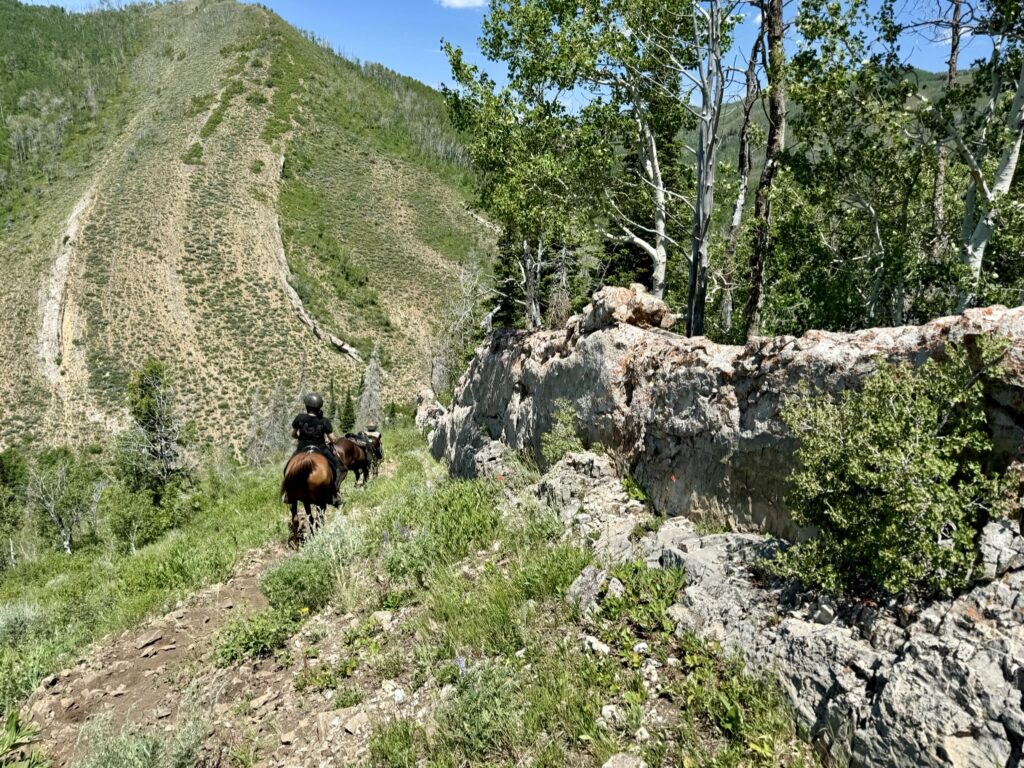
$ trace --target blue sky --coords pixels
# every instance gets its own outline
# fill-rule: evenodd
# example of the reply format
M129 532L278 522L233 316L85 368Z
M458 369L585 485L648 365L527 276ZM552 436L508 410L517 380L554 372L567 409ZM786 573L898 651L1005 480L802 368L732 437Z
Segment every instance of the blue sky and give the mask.
M312 31L329 40L334 47L348 56L380 63L435 87L451 79L446 59L440 51L440 42L442 38L462 47L472 62L484 64L476 50L476 42L486 7L486 0L260 0L294 25ZM923 40L908 41L903 50L904 58L918 67L932 71L943 71L948 50L946 46ZM97 0L27 0L35 4L59 4L71 10L84 10L98 5ZM757 23L756 13L751 11L739 36L737 49L746 51ZM968 45L961 58L961 67L969 66L971 60L987 53L978 45ZM921 0L904 0L905 8L912 8Z

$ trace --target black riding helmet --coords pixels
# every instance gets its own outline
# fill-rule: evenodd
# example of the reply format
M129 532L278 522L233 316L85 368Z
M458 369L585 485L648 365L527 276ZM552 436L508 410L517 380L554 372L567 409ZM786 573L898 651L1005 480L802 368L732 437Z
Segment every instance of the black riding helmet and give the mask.
M323 397L316 393L309 393L303 397L303 402L307 412L312 413L320 413L323 407Z

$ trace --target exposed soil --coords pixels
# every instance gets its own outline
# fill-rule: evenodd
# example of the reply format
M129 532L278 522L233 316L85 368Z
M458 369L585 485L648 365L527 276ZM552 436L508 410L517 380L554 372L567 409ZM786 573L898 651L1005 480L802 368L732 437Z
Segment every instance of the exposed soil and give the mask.
M93 715L108 715L115 729L127 723L173 727L184 692L211 654L216 633L234 616L241 612L266 608L266 601L260 590L259 578L267 568L286 554L282 547L250 553L227 583L212 586L183 601L173 611L96 645L78 665L45 679L27 704L33 722L40 727L44 748L56 767L70 765L75 757L82 725Z

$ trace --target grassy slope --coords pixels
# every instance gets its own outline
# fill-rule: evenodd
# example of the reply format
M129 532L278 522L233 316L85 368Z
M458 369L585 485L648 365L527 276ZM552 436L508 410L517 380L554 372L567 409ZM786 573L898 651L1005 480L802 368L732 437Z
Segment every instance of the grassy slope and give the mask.
M108 65L120 86L95 119L79 121L57 160L58 174L35 174L29 193L17 192L17 211L0 238L0 280L12 287L0 299L4 316L16 319L0 331L0 397L10 405L0 444L56 434L102 439L118 423L125 377L147 354L164 357L176 372L186 411L206 438L228 437L238 441L245 406L280 381L286 388L357 385L361 367L314 339L288 305L280 272L278 214L295 285L316 317L367 352L377 339L383 346L389 398L406 398L428 374L429 335L456 262L488 247L462 205L462 177L449 161L457 158L437 95L422 86L344 61L307 39L264 9L227 2L188 2L130 12L136 47ZM53 388L42 375L37 350L41 314L40 291L46 284L70 212L90 188L94 193L74 246L63 314L59 380ZM48 10L13 6L5 0L0 13L17 12L17 27L38 39L53 34L40 20ZM93 38L81 35L66 46L87 46ZM41 409L49 413L42 423L27 416Z
M445 117L439 94L374 64L361 67L312 44L293 29L281 25L270 77L275 89L273 116L264 135L273 140L290 129L279 202L285 246L295 278L295 287L316 316L368 354L374 342L381 342L391 397L402 396L425 379L431 337L458 264L485 257L491 248L488 235L466 211L465 200L469 179L460 168L461 151Z
M245 550L264 545L270 538L286 539L286 516L280 503L277 470L265 472L241 472L231 479L204 483L196 492L202 506L186 525L134 554L121 555L104 545L87 546L69 557L54 551L10 571L0 572L0 708L31 693L40 678L57 670L97 639L135 624L149 614L166 609L177 600L208 584L225 579ZM32 617L20 631L13 617L27 610Z
M193 685L210 689L224 666L237 681L231 707L216 718L209 741L230 746L231 754L278 764L329 758L348 763L350 739L336 739L332 747L312 727L281 738L296 722L330 720L330 708L365 707L373 733L352 737L364 740L364 766L601 766L613 753L635 749L652 765L793 766L814 763L796 737L781 695L770 679L753 676L713 645L676 633L664 614L686 580L683 572L628 565L613 571L626 587L622 599L607 599L597 615L584 619L563 597L568 586L592 557L579 542L568 540L555 513L524 494L522 503L508 503L522 488L447 479L412 429L389 434L389 467L364 490L348 491L346 508L304 550L274 567L262 581L272 609L236 620L220 633L211 667L195 670ZM280 708L277 715L253 705L271 680ZM96 766L126 746L117 738L97 746ZM396 686L421 703L399 709L386 703ZM595 635L611 647L607 656L585 651L582 635ZM644 670L647 657L659 661L657 688ZM393 625L385 630L374 611L392 611ZM602 707L611 704L618 714L604 718ZM647 738L635 735L643 724Z

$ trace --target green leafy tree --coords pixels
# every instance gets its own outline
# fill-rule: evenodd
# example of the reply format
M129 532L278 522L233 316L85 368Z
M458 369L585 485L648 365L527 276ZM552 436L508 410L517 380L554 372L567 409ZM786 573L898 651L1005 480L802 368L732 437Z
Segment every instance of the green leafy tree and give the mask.
M78 541L91 512L95 510L101 479L97 468L88 456L77 456L70 448L62 447L47 450L41 454L29 472L26 490L27 500L31 510L35 512L44 534L53 539L58 548L70 555Z
M5 544L5 556L1 561L12 567L16 564L14 540L25 519L24 509L28 475L28 462L23 453L17 448L9 448L0 453L0 543Z
M146 490L152 494L155 502L159 504L166 488L173 482L187 479L190 471L185 451L191 437L191 429L176 410L175 395L167 365L157 359L149 359L131 375L126 391L126 404L135 424L119 438L116 466L116 475L132 491Z
M1002 350L982 346L974 360L963 350L952 350L943 362L931 359L918 368L879 362L877 371L867 379L861 391L845 391L837 403L826 397L804 397L784 411L784 420L800 441L787 501L797 524L817 528L816 536L787 550L771 564L773 572L839 593L926 596L954 591L967 586L975 569L976 555L974 542L977 530L997 501L996 487L983 468L992 447L983 406L982 372L999 358Z
M119 482L106 487L101 495L99 504L100 516L106 523L118 547L121 551L134 553L139 548L153 542L174 526L174 521L170 505L158 506L154 504L152 495L147 491L131 491Z

